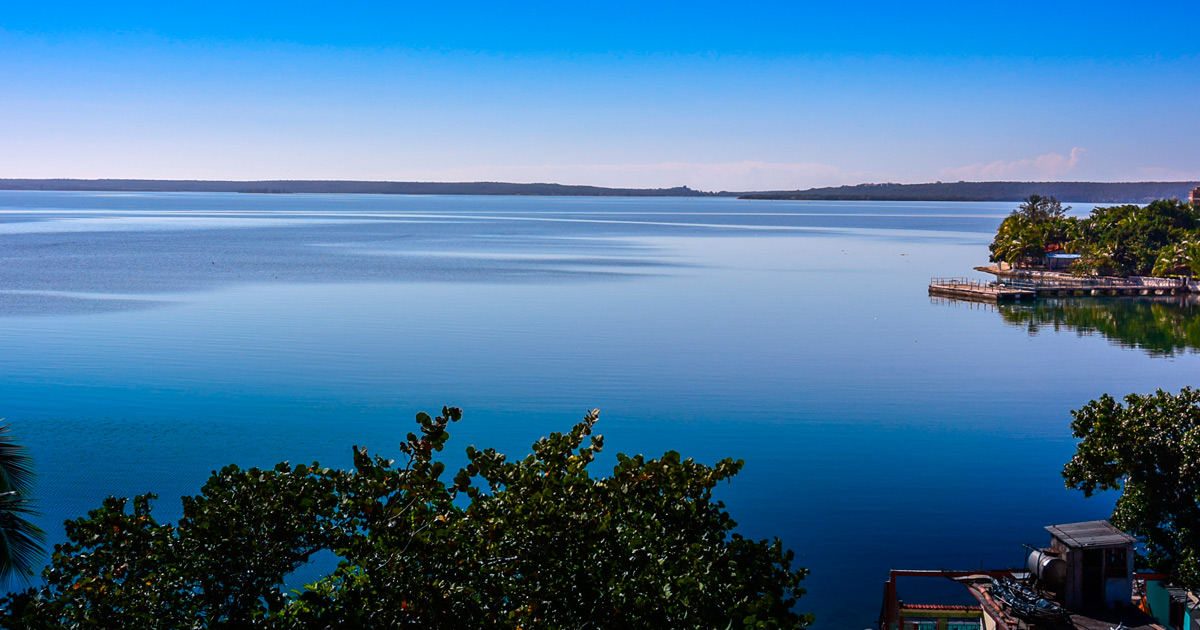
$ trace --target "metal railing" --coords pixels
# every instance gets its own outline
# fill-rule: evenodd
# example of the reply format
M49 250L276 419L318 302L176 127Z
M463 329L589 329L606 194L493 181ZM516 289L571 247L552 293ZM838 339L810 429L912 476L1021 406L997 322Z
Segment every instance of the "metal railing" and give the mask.
M1051 278L1026 276L1026 277L1007 277L997 281L987 281L964 277L931 277L930 286L952 286L995 291L1009 289L1034 291L1038 290L1105 289L1181 289L1186 287L1200 289L1200 282L1195 283L1195 288L1183 279L1133 276L1126 278L1092 277L1055 277Z
M1131 276L1128 280L1138 283L1139 286L1143 286L1149 288L1181 288L1187 285L1186 279L1180 278L1163 278L1153 277Z
M1008 288L1032 291L1039 289L1039 284L1035 282L1024 280L1007 280L997 283L1001 286Z
M1187 284L1183 279L1134 276L1124 278L1102 277L1078 277L1063 275L1046 276L1029 274L1006 278L999 281L1007 286L1032 290L1041 289L1057 290L1064 289L1134 289L1138 288L1155 289L1183 289Z
M968 289L974 292L981 293L998 293L1009 289L1005 285L992 281L985 281L963 277L939 278L931 278L930 287L943 287L959 289Z
M987 282L975 279L964 277L958 277L938 278L931 278L930 286L961 286L977 288L989 288L995 286L995 282Z

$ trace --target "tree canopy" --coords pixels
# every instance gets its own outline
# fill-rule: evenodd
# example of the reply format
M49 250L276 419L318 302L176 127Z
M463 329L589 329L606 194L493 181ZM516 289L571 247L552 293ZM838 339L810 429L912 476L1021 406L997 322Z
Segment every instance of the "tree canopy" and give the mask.
M1098 491L1121 490L1111 520L1113 524L1142 539L1146 547L1145 561L1151 569L1168 574L1189 589L1200 589L1200 391L1185 387L1178 395L1159 390L1151 395L1129 394L1121 403L1106 395L1073 412L1072 432L1080 441L1076 453L1063 471L1067 486L1082 490L1087 497Z
M1068 220L1066 213L1071 207L1064 208L1056 198L1036 195L1028 196L1002 223L992 243L989 247L992 262L1005 262L1015 266L1026 264L1035 264L1044 257L1049 247L1059 246L1067 240L1069 227L1074 219Z
M46 584L0 600L3 626L15 628L118 627L163 628L235 627L282 628L798 628L812 619L793 610L806 570L790 566L795 556L778 541L751 541L732 531L736 525L712 490L739 470L743 462L726 459L708 467L669 451L660 460L620 455L610 477L592 478L587 470L604 443L594 432L595 410L567 433L555 433L534 443L531 455L515 462L492 450L467 449L468 464L449 480L439 456L449 438L448 425L462 417L458 408L444 408L440 416L417 415L420 434L410 433L401 447L402 466L355 446L352 471L282 463L270 470L229 466L213 474L197 496L183 499L183 516L177 524L159 523L151 513L152 494L128 500L111 498L85 518L67 522L68 543L57 546L44 576ZM339 560L333 573L291 594L281 591L284 578L322 550L335 552Z
M1200 209L1176 199L1158 200L1145 206L1127 205L1094 208L1086 218L1066 217L1066 211L1056 199L1031 195L1001 223L990 249L992 262L1005 262L1016 266L1040 264L1046 253L1053 250L1080 254L1081 258L1072 268L1075 273L1124 276L1133 275L1200 275L1200 227Z

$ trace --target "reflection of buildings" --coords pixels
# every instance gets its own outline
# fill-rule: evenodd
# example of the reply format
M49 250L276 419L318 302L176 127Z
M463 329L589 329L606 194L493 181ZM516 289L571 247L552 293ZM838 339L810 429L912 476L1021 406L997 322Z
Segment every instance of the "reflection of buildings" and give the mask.
M1195 594L1177 587L1161 574L1133 573L1135 539L1103 520L1046 527L1051 535L1051 547L1039 549L1030 548L1025 567L1018 569L963 571L929 570L891 570L885 589L879 630L1029 630L1054 628L1107 629L1111 628L1142 629L1197 630L1200 626L1200 601ZM959 582L978 604L973 605L921 604L902 601L897 590L898 577L907 579L922 577Z

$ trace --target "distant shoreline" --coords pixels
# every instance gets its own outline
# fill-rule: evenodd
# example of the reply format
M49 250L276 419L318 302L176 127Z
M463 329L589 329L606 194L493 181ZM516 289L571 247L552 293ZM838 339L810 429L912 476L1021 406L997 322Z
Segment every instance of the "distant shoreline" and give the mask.
M160 180L138 179L0 179L0 191L112 192L206 192L264 194L365 194L624 197L735 197L746 200L876 201L955 202L1018 202L1032 194L1055 197L1074 203L1147 203L1156 199L1187 198L1189 191L1200 185L1200 181L1173 182L973 182L906 184L867 184L788 191L742 192L704 192L686 186L646 189L536 183L477 182L404 182L337 180Z
M1186 200L1190 191L1200 185L1200 181L1180 182L970 182L910 184L865 184L792 191L759 192L740 194L739 199L762 200L832 200L855 201L929 201L1018 202L1033 194L1056 197L1061 200L1079 203L1146 203L1160 199L1180 198Z
M622 197L731 197L741 193L696 191L685 186L670 188L648 189L614 188L543 183L465 182L394 182L338 180L258 180L252 181L194 180L93 179L0 179L0 190L18 191L101 192L207 192L265 194L315 193L320 194L398 194L433 195L559 196Z

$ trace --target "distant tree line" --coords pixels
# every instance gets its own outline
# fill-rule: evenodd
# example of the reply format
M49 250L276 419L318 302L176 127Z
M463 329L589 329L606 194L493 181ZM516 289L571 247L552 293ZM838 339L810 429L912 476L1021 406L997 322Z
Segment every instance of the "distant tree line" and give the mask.
M33 190L123 192L305 193L376 194L578 196L667 197L738 197L744 199L779 200L956 201L1019 201L1035 193L1076 202L1099 203L1147 203L1156 199L1185 198L1200 182L972 182L909 184L881 183L787 191L743 192L706 192L683 186L664 188L614 188L546 183L466 182L391 182L387 181L295 180L228 181L218 180L59 179L0 179L0 190Z
M888 183L819 188L793 191L758 192L742 194L742 199L781 200L848 200L871 201L1019 201L1035 194L1043 195L1080 203L1147 203L1158 199L1185 198L1200 182L952 182L906 184Z
M398 182L376 181L301 181L279 180L242 181L192 180L78 179L0 179L0 190L94 191L99 192L215 192L238 193L305 193L471 195L588 196L680 197L729 196L735 193L713 193L694 190L685 186L653 189L613 188L545 183L465 182Z
M1007 263L1016 267L1042 265L1048 252L1077 253L1081 259L1070 268L1075 274L1122 276L1138 275L1183 276L1200 275L1200 209L1174 198L1156 200L1144 206L1133 204L1096 208L1085 218L1066 216L1067 209L1056 198L1031 195L1002 222L989 249L991 261Z

